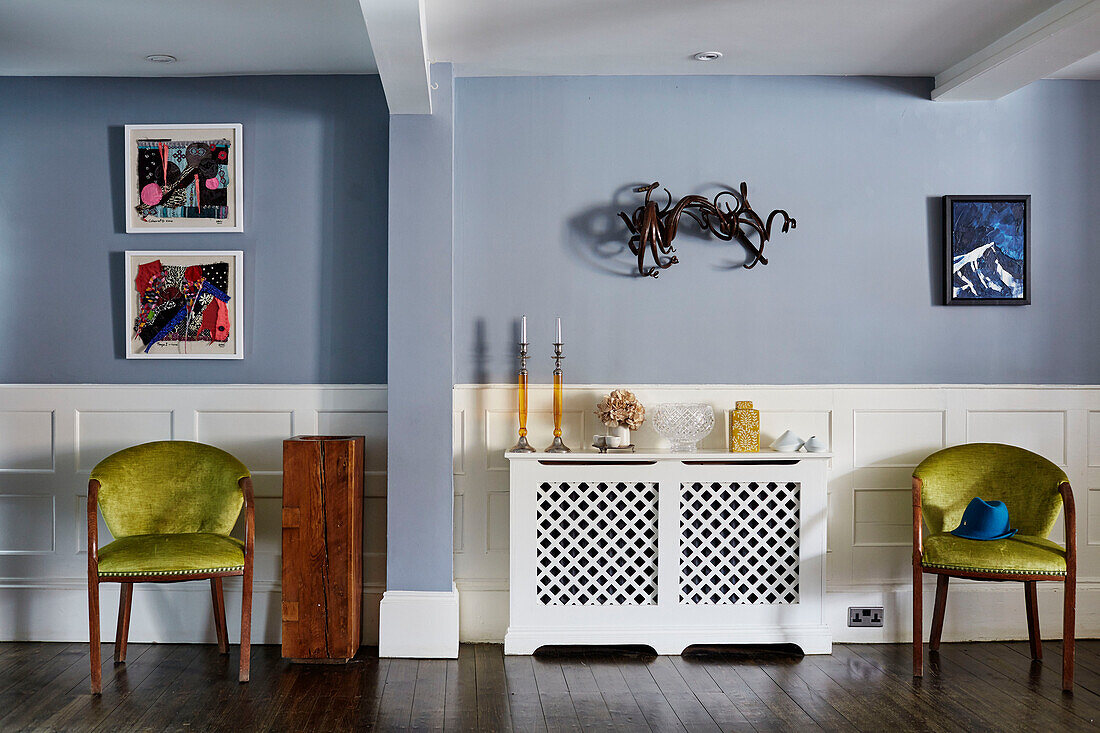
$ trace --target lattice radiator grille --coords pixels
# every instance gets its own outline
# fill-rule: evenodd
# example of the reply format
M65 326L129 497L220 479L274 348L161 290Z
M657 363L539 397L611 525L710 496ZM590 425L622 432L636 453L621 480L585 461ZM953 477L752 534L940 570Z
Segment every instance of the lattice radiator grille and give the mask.
M702 483L681 483L680 520L680 603L690 605L752 604L757 605L796 604L799 600L799 539L800 483Z
M543 482L538 487L536 505L536 556L537 564L536 591L539 602L544 605L655 605L657 601L658 483L634 482Z

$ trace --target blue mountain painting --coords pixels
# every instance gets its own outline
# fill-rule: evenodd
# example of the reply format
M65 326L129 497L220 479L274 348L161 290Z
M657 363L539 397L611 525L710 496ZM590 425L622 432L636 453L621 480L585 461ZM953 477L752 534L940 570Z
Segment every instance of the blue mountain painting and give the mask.
M1021 201L954 201L952 205L952 276L953 298L996 299L1024 298L1025 203Z

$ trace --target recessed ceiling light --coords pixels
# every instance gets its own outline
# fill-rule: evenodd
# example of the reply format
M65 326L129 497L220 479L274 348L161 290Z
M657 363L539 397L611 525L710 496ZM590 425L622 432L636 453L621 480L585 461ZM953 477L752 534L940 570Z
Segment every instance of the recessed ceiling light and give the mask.
M150 54L145 57L145 60L154 63L164 63L162 64L172 63L177 61L177 57L167 54Z
M714 61L722 58L723 54L718 51L701 51L693 55L693 58L698 61Z

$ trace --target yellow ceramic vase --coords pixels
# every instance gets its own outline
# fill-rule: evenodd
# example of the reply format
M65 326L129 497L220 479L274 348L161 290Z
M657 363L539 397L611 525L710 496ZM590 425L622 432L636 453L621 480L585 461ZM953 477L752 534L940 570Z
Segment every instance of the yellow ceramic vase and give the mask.
M760 452L760 418L759 411L754 409L752 401L737 401L736 409L730 412L729 448L730 452Z

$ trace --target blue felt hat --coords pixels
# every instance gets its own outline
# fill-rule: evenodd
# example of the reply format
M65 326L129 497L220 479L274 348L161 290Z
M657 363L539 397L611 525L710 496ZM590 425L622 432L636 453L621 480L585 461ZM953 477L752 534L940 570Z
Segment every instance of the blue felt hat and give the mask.
M1006 505L1000 501L992 501L988 502L976 497L968 505L964 511L961 523L957 528L950 532L956 536L976 540L998 540L1011 537L1017 533L1018 529L1009 529L1009 514Z

